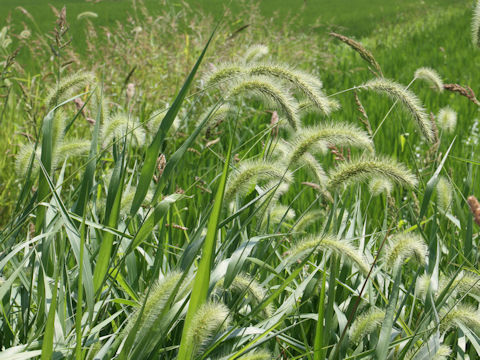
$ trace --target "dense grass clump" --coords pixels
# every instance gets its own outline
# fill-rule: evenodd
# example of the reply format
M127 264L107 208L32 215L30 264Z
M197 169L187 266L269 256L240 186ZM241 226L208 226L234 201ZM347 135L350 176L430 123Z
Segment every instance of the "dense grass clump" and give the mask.
M230 28L223 23L213 33L211 19L189 18L190 12L169 8L156 18L143 4L134 2L135 17L114 29L95 26L96 13L78 13L77 21L85 21L87 46L98 50L101 43L106 63L103 67L95 63L98 58L83 60L70 45L67 9L55 9L57 20L51 36L12 33L10 26L0 32L3 107L0 119L19 146L13 146L8 136L0 142L8 150L0 166L15 168L16 175L0 174L5 190L0 191L5 200L3 226L0 232L0 359L474 359L480 357L480 276L477 225L480 226L480 205L476 180L478 164L478 101L473 90L476 85L464 72L469 65L453 61L449 46L476 55L468 29L478 27L473 11L456 6L412 22L380 31L379 34L359 40L331 31L332 41L311 41L327 39L327 35L291 36L288 28ZM12 45L33 36L29 50L40 58L46 53L49 60L37 76L23 67ZM418 61L409 53L437 41L448 41L440 61L431 50ZM395 32L395 42L381 31ZM280 42L284 36L291 44L288 49ZM259 14L250 7L253 22Z

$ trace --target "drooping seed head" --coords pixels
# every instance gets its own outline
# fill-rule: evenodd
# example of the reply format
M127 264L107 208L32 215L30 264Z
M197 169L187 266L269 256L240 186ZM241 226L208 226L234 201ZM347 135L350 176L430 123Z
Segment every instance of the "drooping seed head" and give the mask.
M392 159L384 158L370 158L364 157L341 163L329 173L328 188L337 188L343 185L356 184L369 180L373 178L381 177L404 187L415 187L417 183L416 177L402 164L397 162Z
M368 273L370 268L366 259L360 252L359 249L355 248L348 240L338 240L334 237L330 235L322 235L320 236L308 236L295 244L290 250L290 258L295 259L300 258L323 251L329 250L335 253L343 259L354 263L361 272L365 274Z
M375 69L379 76L383 76L382 71L379 64L375 59L372 53L365 48L362 44L346 36L336 33L332 32L328 34L333 37L338 39L349 46L355 51L366 61Z
M51 109L62 102L67 100L71 97L78 91L88 85L94 83L95 77L92 73L88 72L81 71L72 75L62 78L60 82L56 84L56 86L50 90L46 100L47 109Z
M233 105L228 103L225 103L221 105L216 107L214 105L208 108L197 118L199 119L193 122L196 124L204 119L210 114L210 118L208 120L208 124L213 127L218 125L223 122L229 117L233 115L238 111Z
M222 86L220 85L225 84L231 81L238 81L238 77L243 77L245 74L245 69L242 65L232 64L224 64L205 74L203 78L204 86L208 88L209 87Z
M450 329L459 327L460 324L476 332L480 331L480 315L479 311L468 305L460 304L457 307L441 314L440 315L441 318L440 323L440 330L442 333L446 332Z
M315 151L315 146L322 150L331 145L346 147L357 147L361 149L365 149L370 152L374 152L373 143L368 134L356 126L346 123L326 123L319 125L300 129L295 135L294 141L292 141L292 146L293 150L289 156L292 163L296 162L302 155L308 151Z
M255 44L257 45L250 46L245 52L243 59L245 63L250 63L258 61L267 56L269 52L269 48L265 45L261 44Z
M244 195L251 190L254 185L260 182L265 182L275 180L279 181L281 180L289 182L291 181L291 173L287 171L277 163L263 161L261 160L254 160L252 161L248 160L240 163L240 164L236 172L232 172L229 176L227 183L225 194L225 201L231 201L236 194Z
M194 350L194 354L200 353L205 346L214 338L217 333L228 326L229 322L229 310L223 303L207 302L199 307L192 319L191 325L187 333L187 341L193 345Z
M393 81L382 78L377 78L367 82L363 86L364 88L388 95L391 98L401 103L404 107L411 115L416 122L419 128L427 140L431 142L434 140L434 137L432 125L421 102L415 94L404 86Z
M349 331L350 340L354 343L358 343L366 336L370 334L374 331L381 325L383 320L385 317L385 311L380 309L375 308L371 308L370 310L363 314L357 317L354 322L353 322Z
M370 193L374 196L378 196L382 194L384 194L388 195L392 192L393 186L392 182L388 179L382 176L372 178L369 182L369 185L368 185Z
M476 274L469 272L465 272L455 277L455 280L451 281L453 276L447 277L443 277L440 279L439 292L440 294L451 282L451 284L448 290L450 292L461 296L470 295L475 297L480 298L480 277Z
M276 78L285 82L299 91L307 97L311 104L320 110L326 115L330 114L331 110L330 105L331 101L327 98L321 90L322 82L317 78L305 72L296 69L292 69L286 65L270 64L264 63L266 64L255 64L246 68L247 74L254 76L262 76Z
M244 273L240 273L235 277L230 286L227 290L239 296L246 297L253 307L258 305L267 297L268 293L266 289L256 280ZM267 306L262 313L264 317L271 317L273 310L273 306ZM223 287L223 279L216 285Z
M431 280L431 276L428 274L422 274L422 275L418 277L415 286L415 292L419 297L423 298L425 297L430 286Z
M414 75L415 79L421 79L427 81L436 91L441 92L443 91L443 81L439 75L436 71L428 67L422 67L416 70Z
M39 169L39 160L41 156L41 150L38 146L34 155L34 144L29 143L22 146L19 150L16 156L15 163L15 170L18 175L24 177L27 173L28 167L29 167L32 156L34 156L31 171L32 175L35 175Z
M94 12L89 11L85 11L77 15L77 20L80 20L86 18L97 18L98 16L98 14Z
M127 136L128 141L134 146L140 146L144 144L145 140L145 132L138 120L129 117L128 115L121 112L117 112L111 116L107 117L104 125L102 128L103 145L105 146L111 142L114 139L123 141L123 137Z
M54 113L52 128L53 126L52 137L52 141L53 147L60 143L63 139L66 122L66 115L63 109L59 109Z
M310 226L316 223L321 223L324 219L325 215L323 210L315 209L316 210L311 210L303 215L301 219L299 220L295 226L294 230L298 232L304 231L305 230Z
M54 163L57 164L62 163L68 157L75 157L88 154L91 146L91 141L82 139L72 139L70 140L64 140L59 144L54 151Z
M314 176L321 187L324 187L328 180L328 178L322 166L316 158L309 152L302 148L302 144L295 144L295 140L293 144L287 143L278 143L275 149L281 154L281 159L286 165L290 169L303 167ZM311 147L315 152L323 153L327 150L325 142L318 142L309 144L307 147Z
M405 359L408 360L415 360L420 358L416 355L420 353L428 354L430 360L446 360L450 359L450 356L452 352L451 348L445 345L440 345L437 350L435 354L431 353L435 350L427 346L430 346L426 343L419 349L413 349L407 353Z
M172 292L173 292L182 276L181 272L171 272L155 284L150 292L145 304L145 306L139 324L137 337L140 336L147 336L154 324L162 313ZM137 321L140 314L140 307L129 317L128 322L123 332L124 336L128 335ZM144 303L144 299L141 299L140 303ZM183 293L180 290L177 295Z
M427 247L424 240L419 234L407 233L405 234L397 234L392 237L385 251L384 260L386 267L392 268L402 263L409 258L414 258L418 263L423 265L426 263Z
M268 77L262 76L257 76L253 77L246 77L233 85L228 92L227 99L235 98L241 95L254 96L276 107L283 112L289 123L292 128L296 130L299 126L298 111L298 105L295 100L281 84Z

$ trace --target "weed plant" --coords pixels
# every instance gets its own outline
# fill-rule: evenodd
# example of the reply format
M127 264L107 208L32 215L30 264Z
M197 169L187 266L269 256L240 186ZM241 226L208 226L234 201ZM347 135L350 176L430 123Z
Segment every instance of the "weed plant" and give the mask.
M360 42L338 33L331 34L343 61L365 67L345 80L352 68L344 71L336 88L330 85L335 71L324 76L289 65L285 58L273 55L266 43L236 51L229 61L223 58L202 67L223 29L213 31L193 64L186 60L180 65L191 68L186 78L175 87L170 79L162 90L152 91L145 85L165 71L142 65L137 75L146 82L133 83L133 69L119 86L111 83L117 74L97 69L74 71L66 57L75 58L69 46L66 8L57 12L57 22L51 40L53 56L51 85L19 77L23 70L15 61L16 53L5 51L2 76L6 117L21 105L30 131L16 156L16 178L11 178L16 197L0 235L0 347L0 359L278 359L473 359L480 356L480 275L478 271L477 228L480 206L474 195L478 145L478 122L465 119L479 109L473 89L446 78L430 64L415 64L413 71L398 77L386 54L381 58ZM473 40L467 30L460 37L469 51L478 53L478 5L464 23L473 24ZM122 53L133 57L139 49L128 50L119 32L113 38L117 46L104 45L108 60ZM151 105L156 96L177 89L167 106ZM454 9L438 27L467 12ZM158 30L160 22L145 17L145 26ZM7 30L1 33L3 49L9 49ZM133 35L144 47L147 43L140 30ZM174 64L165 58L166 69ZM162 48L152 40L152 49ZM179 44L169 52L175 56Z

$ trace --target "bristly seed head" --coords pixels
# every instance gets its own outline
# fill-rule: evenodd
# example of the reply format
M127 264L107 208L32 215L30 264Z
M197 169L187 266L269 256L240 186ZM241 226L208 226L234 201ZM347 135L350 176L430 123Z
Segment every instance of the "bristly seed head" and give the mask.
M349 331L350 339L355 344L360 342L363 338L371 333L378 328L381 324L385 316L385 311L375 308L370 309L370 310L356 318L354 322L353 322Z
M269 102L280 109L285 115L290 125L293 129L297 129L299 126L298 111L298 106L294 98L286 91L282 85L265 76L257 76L253 77L246 77L231 87L226 98L231 99L243 94L256 96Z
M393 81L382 78L378 78L369 81L363 85L364 88L373 90L377 92L386 94L392 99L400 102L412 116L426 139L431 142L434 141L434 137L432 125L421 102L415 94L404 86Z
M458 325L463 325L477 333L480 329L480 315L479 311L468 305L460 304L456 308L446 311L441 314L440 329L441 332L445 332L452 328L460 327Z
M56 84L54 88L51 89L46 99L47 108L51 109L62 102L67 100L75 94L79 90L87 85L91 84L95 81L95 76L89 72L80 71L72 75L62 78L60 82Z
M415 187L417 183L416 177L402 164L388 158L371 158L365 157L341 163L337 167L330 171L328 186L330 188L337 188L343 185L347 185L356 183L360 183L378 177L382 177L405 187Z
M426 67L422 67L416 70L414 75L415 79L421 79L427 81L436 91L441 92L443 91L443 82L441 78L438 73L434 70L430 68Z
M261 44L257 44L257 45L250 46L245 52L243 58L244 62L247 63L252 63L260 60L266 56L267 56L269 52L269 48L266 46Z
M220 331L228 327L229 321L229 309L224 304L220 303L209 302L202 305L200 307L195 314L192 320L192 324L187 333L187 338L194 348L194 354L198 354L215 336Z
M382 176L372 178L369 183L369 190L373 197L374 196L378 196L384 193L389 196L392 191L393 187L393 186L392 182L388 179Z
M453 195L453 191L452 186L450 182L446 177L442 176L440 176L437 183L436 188L437 201L438 203L439 208L443 210L443 211L447 211L452 201Z
M370 268L366 259L360 251L356 248L347 240L338 240L334 237L330 235L324 235L318 236L312 235L314 236L308 236L297 243L290 249L290 258L293 260L297 260L313 253L314 254L323 251L329 250L335 253L344 259L354 263L363 274L367 274L369 272Z
M447 106L441 109L440 110L437 116L437 119L438 127L444 131L448 133L452 133L455 129L457 122L457 114L454 110Z
M478 0L475 7L473 14L471 25L472 25L472 40L474 45L478 47L480 47L480 0Z
M423 238L419 235L411 233L407 233L405 234L398 234L393 236L385 252L384 260L386 267L392 268L403 263L406 259L413 257L419 264L426 264L427 247Z
M278 181L282 180L287 182L291 182L291 173L287 171L277 163L263 161L261 160L254 160L252 161L248 160L240 163L237 171L230 174L227 183L225 194L225 201L231 201L236 194L245 195L257 183L276 180Z

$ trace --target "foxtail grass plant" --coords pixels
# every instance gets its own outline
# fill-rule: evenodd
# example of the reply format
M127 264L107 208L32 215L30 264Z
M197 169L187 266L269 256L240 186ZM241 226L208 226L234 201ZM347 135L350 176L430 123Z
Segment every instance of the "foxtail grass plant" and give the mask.
M211 20L186 17L190 10L166 6L161 17L156 17L138 0L129 21L101 29L92 14L80 13L77 23L84 27L89 55L98 53L100 38L104 68L97 66L94 55L86 62L69 48L67 9L55 9L57 20L52 38L37 39L33 15L19 7L28 28L14 34L10 23L0 31L0 124L19 143L17 148L7 135L0 164L15 163L16 177L1 175L0 196L18 199L0 213L6 225L0 231L0 359L177 359L181 360L344 359L409 359L478 358L480 283L477 227L480 223L480 205L474 195L478 193L478 150L475 96L470 87L443 83L435 68L447 79L454 78L451 49L442 42L454 39L455 50L470 38L457 30L471 20L463 8L446 9L421 19L413 28L395 28L395 38L384 32L357 41L344 35L330 34L357 52L331 41L324 46L313 34L295 39L288 21L281 36L261 37L253 27L259 18L264 30L273 25L252 11L251 24L226 31L223 22L205 43L204 36ZM17 40L40 55L45 50L52 59L39 76L30 77L16 66L12 44ZM425 55L445 45L441 64L422 57L422 64L415 64L408 48L408 62L399 49L423 35L415 47ZM375 79L357 64L358 54L366 61ZM472 101L457 99L441 89L458 92ZM406 111L397 113L385 94ZM469 54L465 69L475 62L476 54ZM408 87L400 84L413 74ZM459 81L469 74L463 69Z

